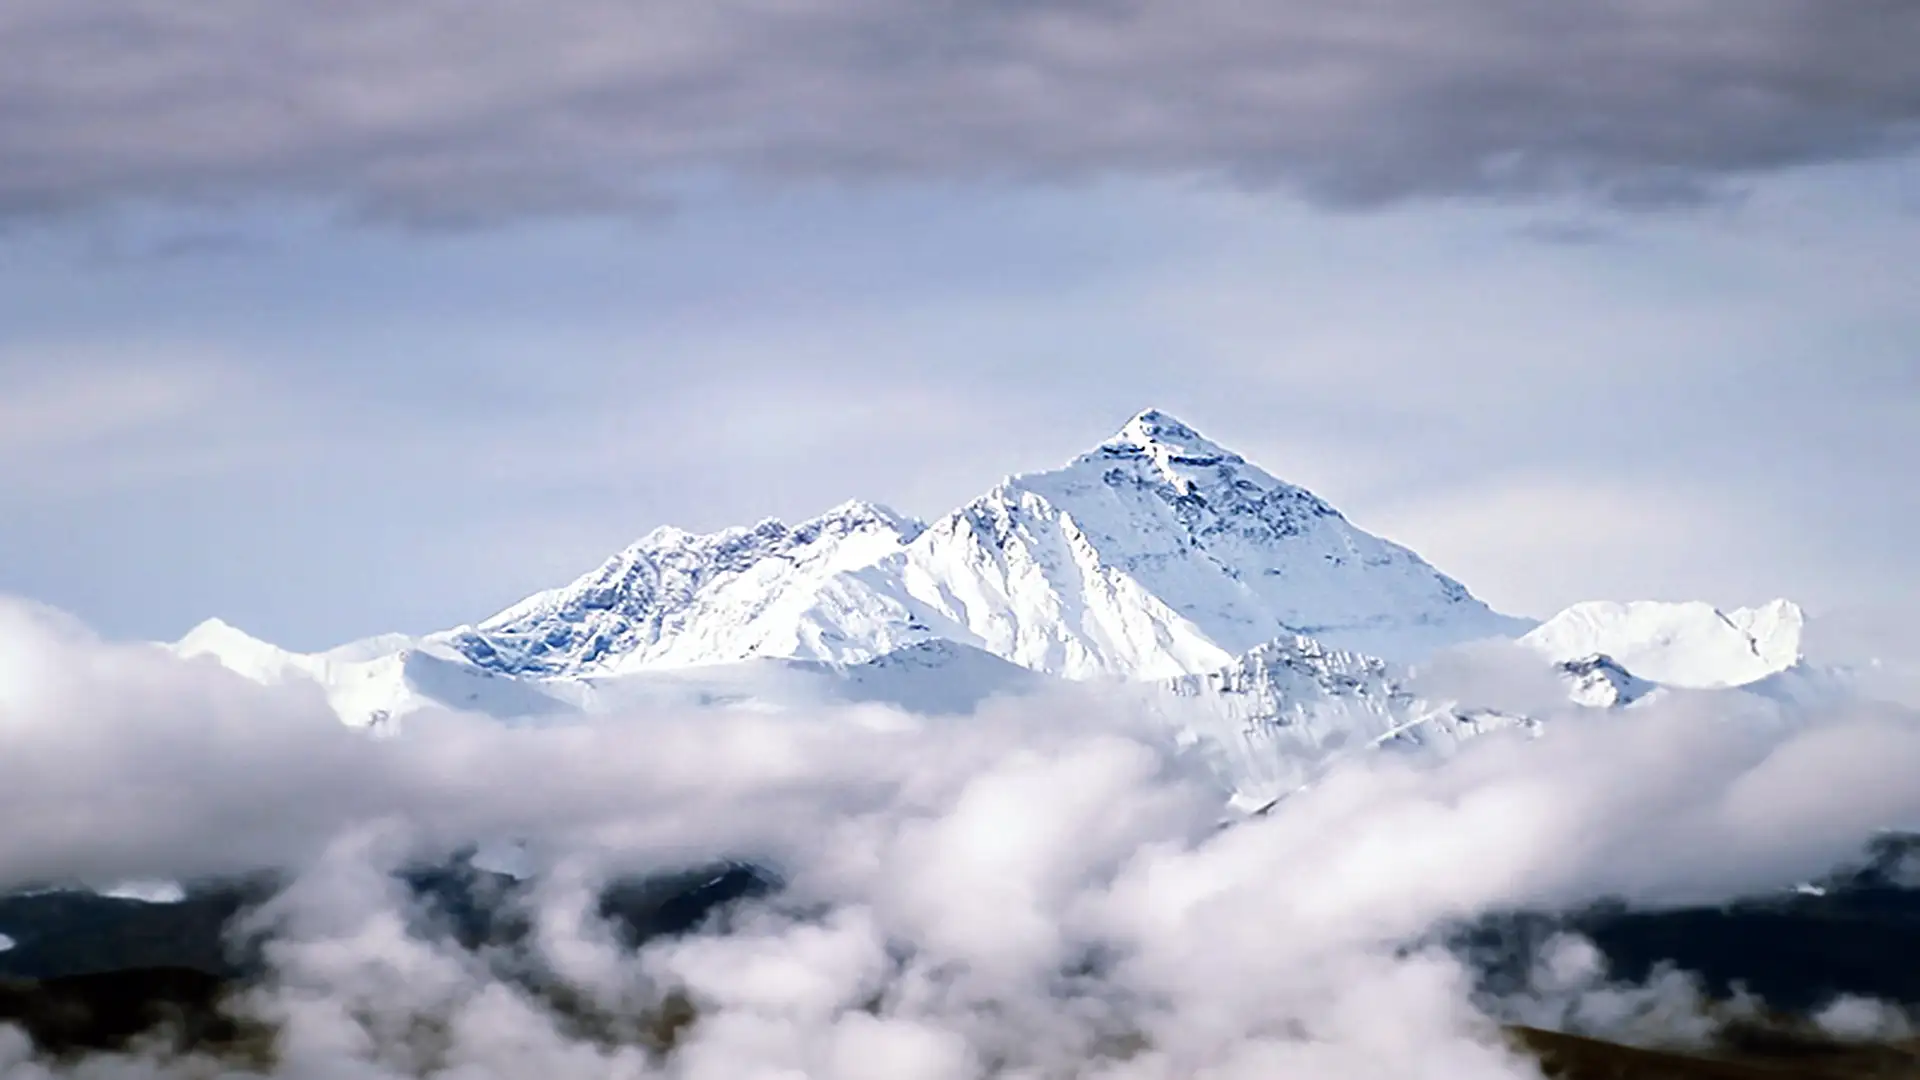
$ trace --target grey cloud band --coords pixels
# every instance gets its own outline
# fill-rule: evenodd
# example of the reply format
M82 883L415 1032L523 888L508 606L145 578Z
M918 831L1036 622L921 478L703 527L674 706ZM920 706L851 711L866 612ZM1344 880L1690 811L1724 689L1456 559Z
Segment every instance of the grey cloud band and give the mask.
M1772 169L1892 152L1911 145L1920 111L1920 5L1895 0L1609 0L1573 5L1503 0L1360 0L1342 3L870 0L563 0L537 5L463 2L268 4L238 0L15 0L0 11L0 211L16 216L125 200L295 196L339 200L362 213L428 222L645 207L691 175L764 178L1067 181L1107 175L1201 175L1352 206L1433 195L1576 191L1631 205L1698 198L1726 179Z

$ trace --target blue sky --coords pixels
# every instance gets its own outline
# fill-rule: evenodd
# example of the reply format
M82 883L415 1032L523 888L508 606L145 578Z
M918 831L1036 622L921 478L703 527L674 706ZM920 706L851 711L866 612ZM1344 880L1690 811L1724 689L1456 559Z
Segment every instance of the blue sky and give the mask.
M855 496L934 516L1015 471L1056 465L1150 405L1162 407L1431 559L1502 609L1538 616L1587 597L1699 597L1731 605L1787 594L1823 610L1910 604L1920 591L1908 540L1920 526L1920 261L1920 165L1903 145L1841 145L1847 123L1908 123L1876 98L1765 161L1746 143L1687 165L1676 190L1666 142L1562 148L1548 114L1514 113L1514 137L1577 180L1512 183L1490 165L1463 181L1443 127L1398 132L1388 184L1378 147L1291 137L1238 154L1228 134L1194 147L1160 132L1085 134L1071 163L1032 151L1051 105L977 133L983 161L951 160L899 140L848 147L839 127L746 131L727 152L677 148L639 196L558 198L605 162L558 158L533 203L491 163L456 155L430 185L382 186L412 171L368 153L333 164L238 126L228 143L155 105L216 154L182 164L104 120L95 139L0 131L48 149L44 170L0 173L0 439L0 588L69 609L113 635L172 637L209 614L299 648L470 621L585 569L657 523L703 528L809 514ZM883 167L770 169L755 148L791 145L832 162L882 160ZM848 73L892 95L921 93L915 74ZM33 100L63 104L79 89L48 82ZM1569 98L1572 119L1600 107Z

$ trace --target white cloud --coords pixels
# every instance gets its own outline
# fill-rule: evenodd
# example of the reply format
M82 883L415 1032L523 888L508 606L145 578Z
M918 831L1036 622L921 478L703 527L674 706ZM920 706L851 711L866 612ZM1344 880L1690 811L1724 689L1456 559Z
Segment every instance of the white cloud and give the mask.
M872 713L655 713L566 726L508 728L464 716L423 717L394 740L369 740L332 722L319 700L273 692L149 647L105 644L42 609L0 605L0 815L40 825L0 836L0 875L9 884L66 877L103 881L289 866L296 879L255 921L276 930L271 975L249 1007L283 1026L283 1074L652 1075L637 1036L596 1043L481 954L424 931L387 869L478 837L524 836L546 870L528 901L536 932L517 963L544 966L614 1015L644 1014L678 991L700 1014L665 1071L680 1076L952 1077L1065 1070L1092 1077L1356 1075L1529 1076L1472 997L1469 971L1447 953L1400 949L1449 917L1612 895L1648 903L1713 900L1799 881L1851 855L1874 828L1920 816L1920 718L1898 712L1806 716L1807 727L1701 695L1626 714L1563 721L1540 740L1484 738L1444 764L1386 754L1359 760L1260 820L1217 830L1217 796L1149 723L1077 695L1007 702L969 719L927 722ZM618 874L699 864L722 856L763 859L784 873L787 890L722 931L660 941L631 956L592 912L596 885ZM1568 1017L1641 1016L1575 956L1542 979ZM1685 1007L1686 994L1657 983L1633 993Z
M215 380L206 368L180 363L173 357L148 355L142 363L126 360L102 366L98 356L66 347L49 350L12 350L12 355L0 355L0 376L8 380L8 393L0 402L0 453L52 455L183 420L212 403Z

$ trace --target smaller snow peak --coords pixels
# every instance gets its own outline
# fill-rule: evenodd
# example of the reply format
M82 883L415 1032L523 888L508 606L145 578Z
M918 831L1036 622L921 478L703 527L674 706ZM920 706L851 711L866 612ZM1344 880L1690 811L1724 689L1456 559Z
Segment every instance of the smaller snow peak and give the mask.
M699 558L716 552L761 551L811 545L822 538L839 539L858 534L878 534L898 537L905 544L926 528L923 523L879 504L851 499L815 517L791 525L778 517L766 517L750 526L735 526L704 534L669 525L658 526L608 561L592 576L621 577L638 560L652 560L668 553L684 553L687 558Z
M1781 667L1790 666L1802 659L1801 650L1805 621L1804 611L1790 599L1778 598L1751 609L1742 608L1726 613L1728 622L1753 641L1755 655L1767 663Z
M180 638L175 647L183 651L208 651L219 644L241 642L254 643L258 640L219 617L210 617L196 625Z
M1624 707L1644 697L1656 688L1655 684L1637 677L1605 653L1594 653L1586 656L1557 663L1556 668L1569 685L1569 698L1577 704L1597 708Z
M661 528L570 585L534 595L482 622L474 631L450 635L447 643L471 663L501 674L542 676L618 673L629 668L732 662L758 656L838 657L861 650L815 634L817 617L834 618L840 592L854 588L838 578L893 556L925 530L922 523L870 502L850 501L793 526L775 518L703 535Z
M1207 439L1192 428L1169 414L1157 409L1148 409L1136 415L1114 436L1101 445L1099 451L1109 456L1126 456L1143 455L1153 459L1164 468L1171 464L1213 464L1221 462L1241 463L1244 459Z
M211 657L223 666L260 682L274 682L300 663L294 654L254 637L218 618L210 618L197 625L178 641L167 647L181 658Z
M1637 675L1655 683L1686 688L1709 689L1748 684L1791 667L1800 660L1802 623L1800 608L1788 601L1778 600L1759 607L1722 611L1704 602L1632 601L1628 602L1590 601L1572 605L1523 637L1521 641L1560 663L1603 652Z
M1613 675L1623 675L1628 673L1613 658L1604 653L1594 653L1587 656L1561 662L1557 666L1563 673L1574 675L1586 675L1598 672Z
M1254 647L1242 656L1241 663L1255 666L1291 666L1303 663L1316 664L1330 664L1343 667L1384 669L1383 662L1376 658L1348 650L1330 649L1317 639L1301 634L1293 634Z
M684 546L697 539L697 535L679 527L671 525L660 525L650 530L626 550L630 552L637 550L666 548Z
M822 534L843 536L854 532L877 531L890 532L900 536L903 543L909 542L925 530L925 525L918 520L899 513L884 505L855 499L844 502L820 515L794 527L793 532L802 537Z

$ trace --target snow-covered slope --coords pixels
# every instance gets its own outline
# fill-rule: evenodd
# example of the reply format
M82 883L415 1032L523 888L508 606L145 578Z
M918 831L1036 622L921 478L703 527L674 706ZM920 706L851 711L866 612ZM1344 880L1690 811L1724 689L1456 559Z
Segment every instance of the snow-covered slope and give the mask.
M1569 698L1577 704L1601 708L1626 706L1643 699L1658 689L1658 685L1634 675L1604 653L1560 662L1555 666L1569 683Z
M1074 678L1157 678L1216 669L1259 643L1297 634L1403 661L1465 639L1519 634L1530 624L1495 613L1410 551L1358 529L1313 494L1280 481L1162 412L1136 416L1116 436L1057 470L1016 476L927 527L871 504L851 503L796 527L774 521L706 536L659 529L572 585L536 595L477 626L435 635L477 665L513 675L604 675L774 657L852 665L935 639L973 647L1032 670Z
M1077 678L1100 676L1152 678L1213 670L1263 642L1297 635L1395 660L1413 660L1438 647L1476 638L1517 635L1531 624L1495 613L1411 551L1360 530L1312 493L1281 481L1160 411L1134 417L1117 435L1060 469L1014 477L933 525L902 554L863 573L873 579L890 575L927 609L926 623L958 629L986 650L1028 667Z
M731 663L647 669L619 675L545 680L541 685L591 714L643 707L723 707L782 710L824 705L880 703L925 716L967 714L991 697L1032 693L1055 680L968 646L933 639L853 664L837 665L822 661L759 657Z
M278 683L293 677L312 677L320 665L319 659L311 655L294 653L256 638L218 618L209 618L193 628L169 648L182 657L210 656L225 667L254 681L266 684Z
M302 654L280 649L218 620L208 620L168 648L186 658L206 658L262 684L311 683L320 690L346 724L377 727L422 708L445 708L516 720L564 714L593 714L640 707L698 708L719 706L781 710L826 705L881 703L926 716L970 713L991 697L1032 693L1055 680L971 647L942 640L923 641L852 665L762 656L732 663L648 668L614 675L518 677L483 668L439 645L395 637L358 642L322 653Z
M735 662L759 655L840 661L865 659L926 636L898 603L843 587L839 575L898 552L921 532L921 524L870 503L851 502L792 528L774 519L705 536L661 527L570 585L532 596L478 625L437 635L476 665L509 674L554 675L614 674L645 669Z
M1757 607L1723 612L1703 602L1636 601L1623 603L1599 601L1576 604L1547 621L1520 639L1559 663L1604 654L1635 675L1665 685L1688 688L1714 688L1745 685L1786 670L1799 662L1804 617L1799 607L1784 599Z
M1407 670L1382 659L1348 651L1330 649L1311 638L1297 636L1258 646L1215 673L1177 677L1158 684L1150 703L1184 743L1207 763L1241 809L1256 809L1311 782L1336 763L1381 748L1448 755L1472 737L1515 729L1537 732L1542 725L1536 719L1458 703L1423 701L1408 689Z
M538 684L478 668L444 649L393 636L351 643L326 652L309 654L290 652L260 640L217 619L209 619L169 647L184 658L206 657L252 680L266 684L307 682L318 686L343 722L357 726L379 726L423 707L443 707L481 713L505 719L544 715L566 710L570 707Z
M1740 691L1791 706L1808 707L1826 707L1848 702L1875 701L1875 695L1859 686L1858 672L1843 667L1825 666L1802 662L1739 687Z
M1415 699L1404 690L1397 673L1381 659L1326 648L1311 638L1292 637L1257 647L1214 672L1166 679L1153 706L1243 802L1257 804L1303 784L1334 758L1366 748L1415 717Z
M1021 667L979 649L945 640L929 640L897 649L873 659L834 671L841 701L885 703L923 716L971 714L987 698L1035 693L1055 681L1049 676Z

